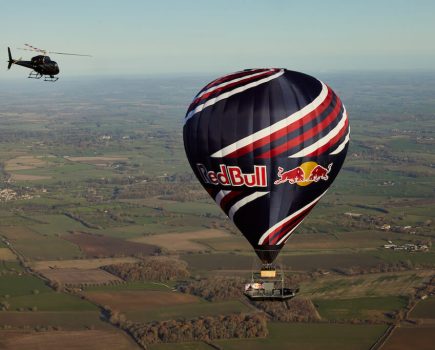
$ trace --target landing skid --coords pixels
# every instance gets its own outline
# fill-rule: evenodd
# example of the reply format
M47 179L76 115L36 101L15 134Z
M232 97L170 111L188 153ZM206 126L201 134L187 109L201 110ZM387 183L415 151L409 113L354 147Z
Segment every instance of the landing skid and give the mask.
M50 76L44 76L44 81L55 82L59 79L58 77Z
M46 75L42 75L42 74L35 71L31 71L29 74L28 78L35 79L40 79L43 77L44 77L44 81L52 82L56 82L59 78L54 76Z
M28 78L35 79L40 79L43 75L35 71L31 71L29 74Z

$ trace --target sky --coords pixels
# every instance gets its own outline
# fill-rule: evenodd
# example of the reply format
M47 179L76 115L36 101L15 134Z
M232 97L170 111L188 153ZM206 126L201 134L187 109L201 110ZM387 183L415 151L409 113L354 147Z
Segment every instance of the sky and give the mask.
M95 0L54 1L48 0L21 0L3 3L0 15L0 47L6 61L8 45L12 49L14 58L30 59L32 53L15 49L26 43L52 51L92 54L92 58L51 55L51 58L59 63L62 75L119 75L190 74L218 72L230 72L252 67L284 67L289 69L309 72L385 70L435 70L435 0L371 0L359 1L331 0L327 1L259 0ZM8 73L5 68L0 70L0 78L27 76L26 68L14 67Z

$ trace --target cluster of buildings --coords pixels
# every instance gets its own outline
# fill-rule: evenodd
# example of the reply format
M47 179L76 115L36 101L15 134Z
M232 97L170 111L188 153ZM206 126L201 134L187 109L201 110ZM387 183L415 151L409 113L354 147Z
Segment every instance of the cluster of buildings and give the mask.
M28 194L24 194L20 195L15 191L14 190L5 188L6 189L0 189L0 202L4 201L4 202L21 199L32 199L33 197L32 195Z
M408 243L401 245L394 244L392 241L388 241L388 244L385 244L383 247L387 249L391 249L395 251L399 251L418 252L425 252L429 250L429 249L428 245L422 244Z

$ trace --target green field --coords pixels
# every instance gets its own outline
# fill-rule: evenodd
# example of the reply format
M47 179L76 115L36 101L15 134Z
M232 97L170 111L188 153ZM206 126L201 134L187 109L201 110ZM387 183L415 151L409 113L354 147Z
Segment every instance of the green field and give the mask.
M41 311L90 311L98 309L94 305L85 300L83 300L78 297L62 293L52 292L46 292L36 295L31 294L11 297L6 300L10 305L10 310L17 310L21 309L28 310L34 307Z
M390 312L397 311L403 308L407 305L407 299L404 297L399 297L394 296L390 297L371 297L347 299L319 299L313 301L322 319L333 320L353 320L351 319L361 320L372 319L385 320L385 313Z
M92 286L84 288L87 291L113 291L134 290L146 290L165 291L172 290L176 283L172 281L169 281L165 283L153 282L144 282L136 281L134 282L129 282L121 284L114 285L100 286Z
M277 260L279 264L282 264L291 270L298 271L314 271L318 269L328 269L358 267L373 267L383 261L369 253L335 253L327 252L321 253L312 251L301 255L286 255L284 251ZM216 253L214 254L185 254L180 257L187 262L192 269L199 270L251 270L258 262L256 257L252 254L232 254Z
M13 296L19 296L30 295L35 289L42 293L45 292L50 292L52 291L42 280L32 276L24 274L20 275L10 275L0 276L0 296L8 295Z
M405 262L409 261L416 266L431 267L435 267L435 252L431 251L427 252L408 252L394 251L383 249L383 250L373 253L374 257L381 259L386 262L391 263Z
M419 301L415 307L412 311L410 315L411 318L435 319L435 297L432 296L424 300Z
M246 313L253 310L239 301L225 301L223 302L203 302L192 304L179 305L147 310L142 312L141 311L135 312L126 312L127 319L137 322L144 322L159 321L175 319L191 319L203 316L224 315L234 313Z
M336 276L326 276L313 281L303 282L300 285L300 293L308 297L315 299L341 299L382 296L405 296L414 292L416 287L421 287L422 283L430 277L432 273L431 269L422 271L408 271L389 273L381 273L360 275L344 277Z
M387 327L383 325L358 325L336 324L307 324L271 323L268 325L269 335L266 339L215 340L217 345L221 346L226 350L237 350L241 349L260 350L284 350L293 349L316 350L367 350L383 333Z
M14 228L2 226L0 229L0 234L6 237L17 251L22 255L28 259L35 260L46 260L67 259L78 258L83 255L77 246L67 241L55 236L41 234L27 227L18 226L12 227Z
M109 324L101 320L99 311L61 311L63 312L53 311L6 311L0 312L0 325L7 325L15 328L36 327L45 327L49 326L63 328L61 329L73 330L94 328L99 329L108 329L112 328Z
M0 273L14 273L14 274L23 272L24 270L20 263L15 261L0 261Z
M26 274L18 275L9 275L0 276L0 302L6 302L9 306L9 310L29 310L33 308L42 311L69 311L96 310L95 306L87 301L71 295L63 293L55 292L50 288L41 280L35 277Z

